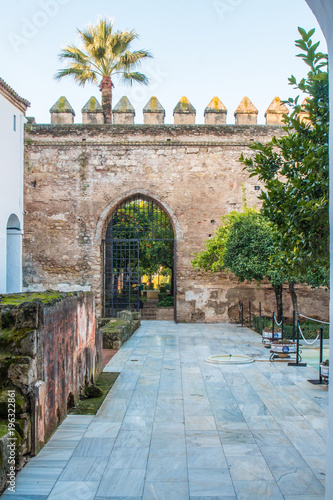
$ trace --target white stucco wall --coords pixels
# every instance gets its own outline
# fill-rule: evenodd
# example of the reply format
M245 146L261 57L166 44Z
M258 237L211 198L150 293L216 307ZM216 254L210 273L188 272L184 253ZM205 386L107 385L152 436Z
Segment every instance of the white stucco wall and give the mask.
M329 59L333 61L333 0L306 0L306 1L316 16L326 38L328 47ZM327 450L327 458L326 462L327 466L326 475L326 500L333 500L333 385L332 368L331 373L329 391L329 399L330 403L329 414L329 430ZM331 72L330 85L330 106L331 112L330 143L330 216L331 238L330 248L331 262L331 283L333 283L333 268L332 264L333 254L333 202L332 204L333 196L333 77ZM330 353L333 353L333 302L331 299L330 310ZM332 356L330 356L331 361L332 363Z
M23 222L23 159L24 155L23 150L23 130L25 118L23 113L0 94L0 145L1 149L0 160L0 267L0 293L4 293L8 291L7 280L7 224L10 216L14 214L18 217L22 234ZM21 291L22 285L22 267L20 263L19 269L15 271L15 276L9 285L12 291ZM16 237L15 251L15 255L10 256L11 261L16 257L16 260L22 261L22 236ZM16 115L16 131L14 131L14 115Z

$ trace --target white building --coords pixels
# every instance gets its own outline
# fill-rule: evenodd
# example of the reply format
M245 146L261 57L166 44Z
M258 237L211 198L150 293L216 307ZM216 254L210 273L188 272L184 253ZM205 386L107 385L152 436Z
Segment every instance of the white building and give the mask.
M25 113L30 103L18 95L1 77L0 79L0 187L0 293L20 292L22 288L22 245L23 223L23 186L24 152L24 133Z

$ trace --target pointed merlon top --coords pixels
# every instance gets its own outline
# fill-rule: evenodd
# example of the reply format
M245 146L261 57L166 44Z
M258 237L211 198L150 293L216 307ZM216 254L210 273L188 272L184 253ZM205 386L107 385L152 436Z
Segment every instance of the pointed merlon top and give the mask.
M286 105L282 103L281 99L279 97L275 97L266 111L265 117L268 114L288 114L289 111Z
M205 110L205 114L210 113L227 113L227 109L226 108L222 102L218 97L214 97L210 102L206 108Z
M307 98L305 98L302 103L301 106L304 110L305 111L307 112L305 108L305 106L309 104L309 99Z
M153 96L148 102L144 108L143 111L145 113L163 113L165 117L165 110L157 98L158 97Z
M235 115L240 114L258 114L258 110L257 109L253 104L248 97L244 97L241 102L237 108L235 112Z
M113 113L130 113L135 115L135 110L128 98L125 96L124 95L113 109Z
M188 99L185 96L181 98L179 102L174 109L173 114L196 114L196 110L195 109Z
M92 96L81 110L82 113L103 113L103 110L96 97Z
M59 100L50 108L50 113L72 113L74 117L75 115L75 114L74 110L68 101L65 96L63 96L59 98Z

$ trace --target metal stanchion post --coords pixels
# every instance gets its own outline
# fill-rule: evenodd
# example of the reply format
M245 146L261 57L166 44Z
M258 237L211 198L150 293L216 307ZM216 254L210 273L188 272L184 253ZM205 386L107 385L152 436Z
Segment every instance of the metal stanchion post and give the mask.
M323 327L321 327L320 330L320 341L319 360L319 380L309 380L307 381L314 385L320 385L324 383L322 378L321 371L321 364L323 361Z
M272 319L272 341L274 341L274 335L275 319L275 312L273 312Z
M293 310L293 342L295 342L295 337L296 333L295 330L296 316L296 312L297 311Z
M287 364L289 365L287 366L297 366L306 367L307 365L307 363L301 362L299 362L299 356L300 358L299 351L299 340L300 342L299 333L299 321L297 321L297 329L296 340L297 344L296 351L296 363L291 362Z
M320 351L319 368L319 372L320 376L319 379L320 383L322 383L321 366L322 361L323 363L323 327L321 327L320 330Z

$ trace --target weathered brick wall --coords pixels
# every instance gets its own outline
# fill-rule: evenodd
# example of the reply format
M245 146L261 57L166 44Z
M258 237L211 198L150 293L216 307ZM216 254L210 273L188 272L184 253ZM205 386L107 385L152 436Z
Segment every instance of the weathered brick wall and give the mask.
M24 462L24 456L37 453L51 436L66 415L68 408L77 402L86 385L90 384L102 370L102 338L95 330L95 308L93 294L80 292L68 294L46 292L29 303L29 298L18 295L0 297L0 430L6 427L7 395L9 389L15 393L16 405L16 424L19 435L16 450L16 468L20 468ZM0 443L0 464L7 461ZM0 475L0 491L5 485L5 474Z
M173 222L177 239L178 321L230 321L229 314L242 290L246 290L245 301L248 297L257 298L257 286L244 287L227 276L210 277L194 271L191 265L192 255L203 248L205 240L213 233L223 215L242 206L242 187L245 186L248 205L258 204L256 186L261 184L254 178L250 179L238 160L241 153L250 154L249 145L252 141L266 142L274 135L281 135L282 127L266 126L177 126L65 125L61 126L29 125L26 130L25 193L24 287L33 290L52 288L67 290L93 290L96 295L97 315L101 316L102 270L101 243L111 214L117 203L129 195L139 193L151 196L167 210ZM325 313L328 299L324 293L308 312ZM261 291L271 299L271 291Z
M101 352L97 352L95 338L95 311L93 294L80 293L79 295L57 302L51 307L44 308L43 321L39 354L42 358L42 375L35 394L40 411L45 413L41 422L36 418L38 441L45 442L50 437L59 423L65 418L69 404L77 402L85 386L92 382L100 371L100 365L102 356Z

